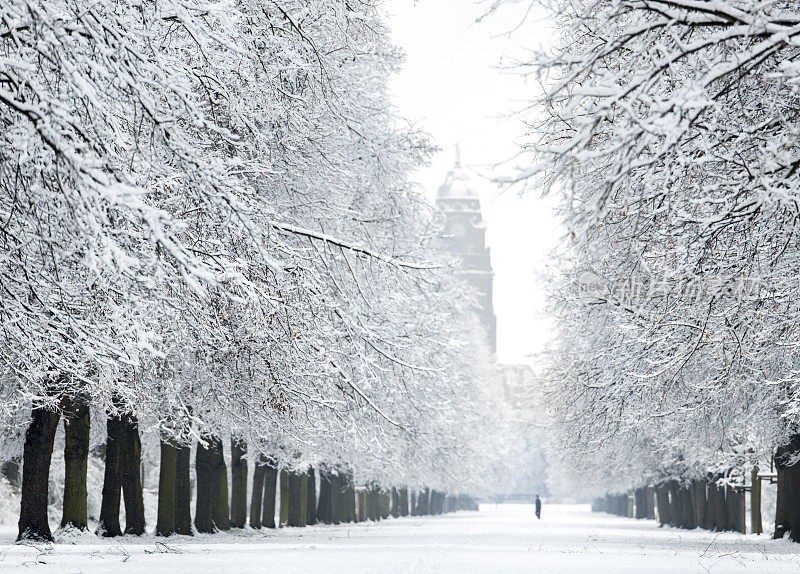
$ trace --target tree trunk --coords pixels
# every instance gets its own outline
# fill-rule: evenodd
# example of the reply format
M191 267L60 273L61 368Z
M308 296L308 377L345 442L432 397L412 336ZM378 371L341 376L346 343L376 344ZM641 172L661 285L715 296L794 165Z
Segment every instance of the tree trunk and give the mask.
M681 499L678 492L680 487L679 484L676 480L671 480L668 485L670 508L671 525L677 527L681 527L682 516Z
M18 540L52 541L53 537L49 526L47 509L48 505L49 473L55 435L60 417L59 412L35 406L32 410L32 420L26 432L23 454L23 470Z
M800 435L794 435L787 444L779 446L776 450L774 459L777 471L778 487L778 494L776 507L775 538L780 538L788 533L791 540L796 542L800 541L800 464L789 465L800 450Z
M145 531L145 523L142 482L141 477L141 445L138 428L138 422L134 414L126 413L120 417L120 479L126 515L126 525L124 533L132 535L143 535Z
M315 471L313 467L309 469L307 476L307 493L306 498L307 502L306 515L306 525L310 526L316 524L316 486Z
M347 514L346 519L347 522L356 522L355 509L355 486L352 473L345 474L345 490Z
M425 490L420 492L418 496L417 505L417 514L421 516L429 515L429 505L430 491L427 487Z
M289 506L287 520L287 525L293 527L300 527L305 525L305 516L303 512L303 503L302 499L304 495L302 484L302 475L297 472L293 471L288 473Z
M408 502L408 488L402 488L399 493L399 497L400 507L399 505L400 512L400 516L407 517L409 513Z
M737 513L737 531L743 534L747 534L746 519L746 496L744 490L737 490L736 492L738 512Z
M737 531L737 509L735 493L730 485L724 486L725 492L725 530L733 531Z
M655 488L649 485L646 489L646 518L653 520L655 519Z
M206 438L209 444L205 445L198 441L195 464L196 466L197 488L195 515L195 527L198 533L210 533L214 532L214 528L212 516L212 502L214 486L213 476L214 456L211 449L212 445L210 441Z
M751 532L754 534L762 534L763 530L761 512L761 481L758 475L759 470L757 466L755 466L752 471L751 480Z
M97 531L102 537L114 537L122 535L119 518L121 495L121 472L122 424L119 416L108 414L107 419L107 437L105 455L105 465L100 516Z
M647 487L641 487L636 489L634 493L635 503L635 518L640 519L645 519L647 516Z
M279 526L283 527L288 525L289 501L289 479L288 472L285 468L280 471L280 484L279 488L280 494L279 522Z
M171 437L163 437L160 444L160 458L157 523L155 532L156 536L169 536L175 533L176 506L175 502L176 488L176 471L178 450Z
M262 526L269 528L275 528L276 501L278 482L278 471L276 462L268 461L265 466L263 498L262 514L261 518Z
M720 491L716 483L716 476L709 476L707 487L707 506L706 519L707 529L714 531L722 531L722 525L720 522L720 505L723 504L720 500Z
M3 462L0 466L0 473L10 484L14 492L18 492L21 487L20 457L16 456L10 460Z
M252 529L260 529L262 525L261 517L262 513L262 504L264 491L265 466L263 457L259 456L255 461L252 488L251 492L250 513L250 519L249 523Z
M308 501L307 495L308 493L308 474L304 472L299 474L300 480L300 522L301 522L300 526L304 527L307 525L306 521L307 517Z
M213 458L212 489L212 496L211 507L214 526L217 530L230 530L230 524L227 467L225 463L223 445L222 440L218 437L212 438L214 446L212 450Z
M232 461L231 468L232 477L231 482L231 493L230 526L236 528L244 528L247 518L247 490L248 468L246 456L247 450L245 441L231 437L231 457Z
M332 519L330 511L331 507L331 475L327 472L320 470L319 476L320 478L320 487L319 498L317 502L317 513L316 511L317 522L324 524L330 524Z
M690 502L693 516L692 516L695 527L702 528L705 522L706 504L706 484L704 480L698 479L693 479L690 484Z
M341 489L342 483L340 474L330 474L330 506L331 524L341 524L341 517L339 511L342 496Z
M680 485L679 494L681 498L681 505L683 516L682 521L682 527L688 529L694 529L698 527L695 521L695 516L694 507L692 503L691 488L691 483Z
M176 534L193 536L191 514L191 483L190 479L191 447L190 443L177 446L176 461L175 484L175 521L174 526Z
M374 489L373 485L367 485L365 491L365 516L366 520L375 521L375 512L374 508L375 504L374 497Z
M399 493L396 487L391 487L391 516L397 519L400 515L400 508Z
M367 517L366 512L366 494L364 490L359 490L357 493L357 522L362 522L366 521Z
M87 469L89 449L90 417L90 411L88 403L85 397L79 395L65 399L64 408L65 446L64 448L65 474L61 528L71 527L83 531L87 530Z
M744 491L729 487L730 497L730 503L729 507L730 511L730 517L729 522L731 530L745 534L746 534L746 501Z
M726 519L727 515L726 510L725 492L724 487L718 484L719 476L715 476L712 488L714 489L715 497L715 506L712 510L714 516L713 517L714 529L719 532L723 531L727 529Z
M656 487L656 495L659 520L659 524L662 526L670 524L671 520L669 502L669 495L667 485L663 483Z

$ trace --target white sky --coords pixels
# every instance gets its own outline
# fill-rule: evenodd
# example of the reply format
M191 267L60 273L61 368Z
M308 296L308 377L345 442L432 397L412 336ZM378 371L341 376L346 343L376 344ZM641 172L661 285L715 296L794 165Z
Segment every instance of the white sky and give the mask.
M430 167L419 172L414 178L432 199L455 160L455 145L460 145L462 163L484 173L488 172L487 166L506 161L517 153L522 127L519 119L507 116L538 93L536 85L498 68L510 56L519 55L520 43L532 49L547 40L543 26L533 21L509 37L507 33L517 27L524 13L522 7L508 9L478 24L475 20L484 13L482 5L469 0L385 0L394 42L405 50L407 57L403 72L393 81L392 92L400 113L431 134L442 151L434 159ZM498 321L498 359L505 363L531 362L528 356L540 350L551 335L550 326L543 313L544 293L536 272L544 269L547 253L558 242L559 232L552 212L538 195L520 198L514 193L501 194L487 179L479 188L495 274L494 305Z

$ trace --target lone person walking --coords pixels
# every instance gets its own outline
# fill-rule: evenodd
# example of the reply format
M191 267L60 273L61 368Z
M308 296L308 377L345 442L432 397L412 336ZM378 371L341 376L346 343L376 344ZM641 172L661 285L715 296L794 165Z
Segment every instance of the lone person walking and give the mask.
M542 504L538 494L537 494L535 498L535 512L537 519L541 519L541 508Z

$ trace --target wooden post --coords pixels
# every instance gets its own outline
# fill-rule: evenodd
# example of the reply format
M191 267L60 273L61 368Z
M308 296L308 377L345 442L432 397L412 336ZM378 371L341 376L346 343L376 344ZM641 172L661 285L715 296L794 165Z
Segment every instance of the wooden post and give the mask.
M758 467L755 466L752 471L751 490L751 532L754 534L762 534L763 530L761 512L761 480L758 476Z

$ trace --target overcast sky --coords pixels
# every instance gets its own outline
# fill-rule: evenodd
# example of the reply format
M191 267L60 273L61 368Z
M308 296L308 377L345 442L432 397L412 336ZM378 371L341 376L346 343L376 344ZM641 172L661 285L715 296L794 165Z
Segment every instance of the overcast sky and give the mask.
M483 12L482 5L470 0L387 0L385 4L395 43L405 50L407 58L403 72L395 79L392 86L395 102L402 114L433 135L442 151L435 157L431 166L414 176L431 199L455 161L455 145L459 144L463 164L485 173L488 166L506 161L517 153L522 128L519 119L508 116L537 93L535 84L527 84L521 77L499 69L509 56L520 55L520 44L535 48L546 40L543 26L533 21L509 37L508 33L517 27L523 15L521 8L509 9L480 23L475 22ZM506 363L530 362L527 356L538 351L549 338L551 329L543 314L544 294L537 272L544 268L547 252L557 243L559 235L552 212L538 195L521 198L512 193L501 194L488 180L477 178L484 216L488 224L488 237L495 274L494 304L498 322L498 359Z

